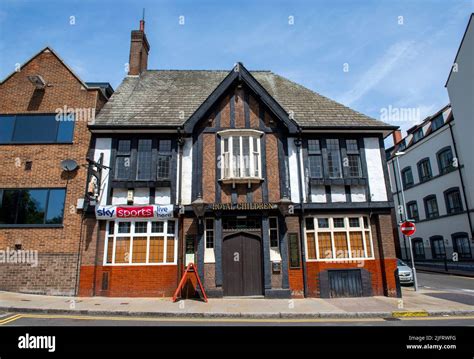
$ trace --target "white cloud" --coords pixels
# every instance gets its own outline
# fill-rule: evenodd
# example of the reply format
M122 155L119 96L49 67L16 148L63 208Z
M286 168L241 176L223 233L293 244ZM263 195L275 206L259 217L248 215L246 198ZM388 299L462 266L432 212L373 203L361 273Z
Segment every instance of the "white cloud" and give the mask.
M400 41L389 47L389 48L370 68L361 75L357 83L349 91L342 95L339 101L348 106L356 102L381 82L399 63L400 59L405 59L406 54L414 52L414 41Z

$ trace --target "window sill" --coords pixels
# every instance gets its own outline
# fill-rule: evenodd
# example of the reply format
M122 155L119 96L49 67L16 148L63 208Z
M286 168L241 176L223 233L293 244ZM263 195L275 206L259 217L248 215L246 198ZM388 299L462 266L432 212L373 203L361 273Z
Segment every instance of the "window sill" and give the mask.
M220 182L224 184L240 184L244 183L245 184L260 183L264 181L264 179L259 177L240 177L238 178L225 178L219 179L219 183Z

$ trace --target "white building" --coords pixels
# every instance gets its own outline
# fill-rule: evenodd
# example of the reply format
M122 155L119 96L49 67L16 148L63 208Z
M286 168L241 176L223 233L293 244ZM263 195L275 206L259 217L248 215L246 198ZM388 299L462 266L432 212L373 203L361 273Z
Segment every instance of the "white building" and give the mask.
M415 258L420 260L427 259L451 259L454 252L458 253L460 259L472 259L472 237L464 192L456 146L453 137L453 130L455 123L450 106L448 105L432 116L428 117L422 123L411 128L405 138L401 138L400 132L394 133L394 141L395 145L387 150L387 159L391 188L395 203L397 223L408 218L416 222L417 231L413 238L413 249ZM399 231L401 256L405 259L409 259L409 245L406 237ZM398 157L395 153L401 153Z

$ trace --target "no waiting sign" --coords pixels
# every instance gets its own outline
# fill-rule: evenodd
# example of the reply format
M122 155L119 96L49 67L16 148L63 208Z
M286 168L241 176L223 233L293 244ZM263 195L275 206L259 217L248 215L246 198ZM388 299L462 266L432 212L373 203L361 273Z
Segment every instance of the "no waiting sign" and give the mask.
M404 221L400 226L401 231L404 235L408 236L412 236L416 231L416 228L415 223L408 221Z

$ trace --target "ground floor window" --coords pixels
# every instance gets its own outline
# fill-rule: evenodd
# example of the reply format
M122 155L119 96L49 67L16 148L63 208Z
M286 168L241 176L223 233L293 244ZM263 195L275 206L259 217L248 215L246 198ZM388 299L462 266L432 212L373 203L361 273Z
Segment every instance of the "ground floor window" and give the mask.
M177 228L175 220L161 221L108 221L107 226L104 256L104 264L124 264L128 265L133 264L176 264L177 248Z
M433 259L443 259L446 257L446 253L445 248L443 237L439 236L434 236L430 238Z
M307 256L308 260L357 259L373 258L373 247L369 221L369 217L353 215L355 216L327 216L307 217L305 220L305 229L307 252Z
M417 259L425 259L424 247L423 243L423 239L419 238L414 238L413 240L413 244L414 258Z
M456 253L458 253L459 258L464 259L470 259L471 257L471 251L469 243L469 241L467 233L458 233L452 235L453 243L453 248Z

